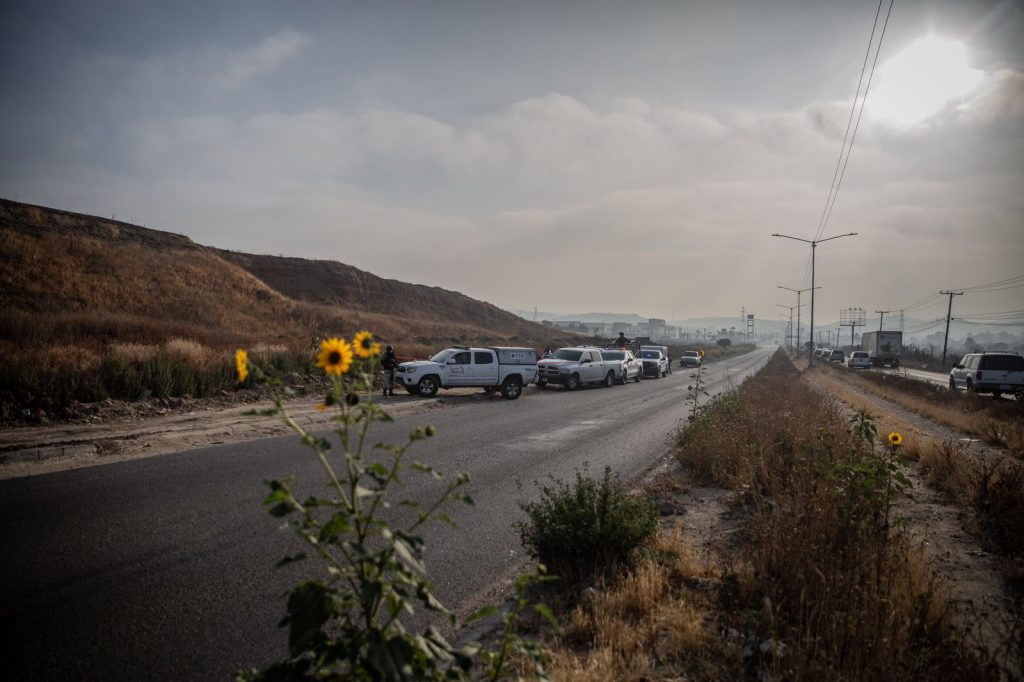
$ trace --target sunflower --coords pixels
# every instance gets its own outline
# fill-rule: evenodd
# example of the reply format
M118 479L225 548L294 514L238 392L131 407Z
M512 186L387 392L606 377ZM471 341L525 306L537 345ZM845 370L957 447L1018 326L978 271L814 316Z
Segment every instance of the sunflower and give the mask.
M248 366L248 359L247 352L242 349L237 349L235 355L236 369L239 383L244 383L246 380L249 373Z
M330 375L339 376L349 370L353 355L352 348L348 342L343 339L331 338L323 341L317 359L317 366L323 368L326 374Z
M891 446L896 447L901 445L903 438L898 432L890 432L888 435L888 441Z
M374 340L373 335L368 331L361 331L355 335L352 344L353 349L358 356L362 358L368 358L374 355L379 355L381 351L380 344Z

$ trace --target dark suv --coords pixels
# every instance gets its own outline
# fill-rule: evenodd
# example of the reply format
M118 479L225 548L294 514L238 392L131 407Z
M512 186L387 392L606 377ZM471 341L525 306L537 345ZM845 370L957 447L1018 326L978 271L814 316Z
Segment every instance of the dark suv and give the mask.
M1024 357L1017 353L997 352L973 353L965 355L951 371L949 379L949 388L953 391L960 389L979 392L991 392L997 396L1003 393L1012 393L1024 389Z

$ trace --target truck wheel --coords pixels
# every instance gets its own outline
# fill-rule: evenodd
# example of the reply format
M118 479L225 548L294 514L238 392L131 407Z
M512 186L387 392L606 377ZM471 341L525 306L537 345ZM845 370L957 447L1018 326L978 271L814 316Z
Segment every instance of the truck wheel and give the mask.
M955 381L952 377L949 380L949 390L952 392L956 392L957 389Z
M508 378L502 386L502 395L508 400L515 400L522 394L522 386L520 381L514 378Z
M421 379L418 384L418 391L421 396L428 398L434 397L437 393L439 388L437 380L432 376L426 376Z
M968 392L972 392L974 389L972 380L969 377L966 381L966 385L965 390Z
M566 383L566 389L569 391L574 391L580 388L580 378L578 374L574 373L569 377Z
M606 387L612 387L615 382L614 375L614 371L609 371L606 375L603 384Z
M536 382L536 386L541 389L545 388L547 384L547 380L545 379L538 379Z
M640 383L641 381L642 376L642 372L638 372L634 378L635 383Z

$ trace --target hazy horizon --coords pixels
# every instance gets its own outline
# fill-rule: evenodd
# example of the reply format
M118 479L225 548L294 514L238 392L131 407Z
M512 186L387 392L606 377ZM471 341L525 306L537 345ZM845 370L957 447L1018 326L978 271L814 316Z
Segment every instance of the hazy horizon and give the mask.
M752 313L776 321L796 296L777 287L810 287L808 245L769 236L775 231L811 240L820 226L878 2L582 3L496 5L462 2L305 3L300 7L234 1L200 4L39 2L1 9L0 196L124 220L189 236L198 243L235 250L341 261L381 276L456 290L507 309L625 310L671 320ZM840 193L822 236L858 232L817 249L816 318L836 319L841 309L906 310L924 321L945 316L944 290L968 290L953 302L954 316L1006 327L1023 321L1024 217L1024 3L934 1L895 2Z

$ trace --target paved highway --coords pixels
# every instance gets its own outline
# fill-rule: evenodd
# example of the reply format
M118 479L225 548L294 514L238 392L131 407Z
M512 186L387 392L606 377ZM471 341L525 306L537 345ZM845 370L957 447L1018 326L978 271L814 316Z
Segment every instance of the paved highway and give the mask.
M277 560L297 548L297 541L278 529L261 505L265 479L293 476L302 493L320 491L323 478L313 456L289 436L0 482L3 550L0 554L0 613L7 633L0 639L0 668L9 680L229 679L237 669L263 666L285 654L285 634L276 625L285 610L284 594L301 573L319 568L312 563L274 570ZM514 523L522 517L518 502L536 495L533 480L569 479L585 461L596 474L607 464L627 478L642 472L667 451L667 438L685 415L688 374L678 369L670 377L610 388L590 387L577 392L529 388L517 402L493 397L434 412L401 418L376 430L381 442L401 442L413 426L434 423L438 436L418 446L413 457L448 473L466 471L476 506L454 508L458 529L437 525L427 531L428 567L443 602L456 609L472 603L523 557ZM708 389L714 394L745 378L765 363L775 348L765 348L707 366ZM435 488L408 472L405 491L411 498L426 499Z

